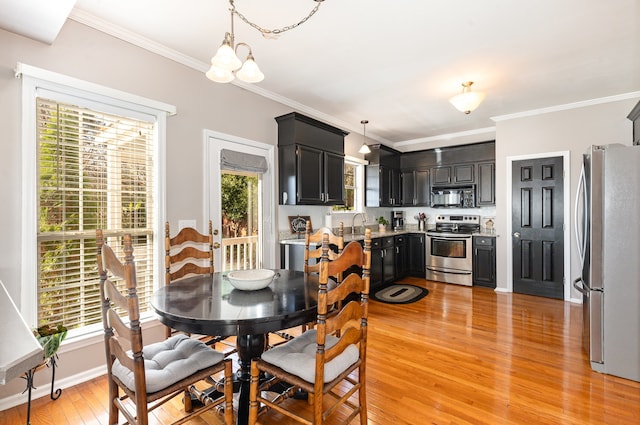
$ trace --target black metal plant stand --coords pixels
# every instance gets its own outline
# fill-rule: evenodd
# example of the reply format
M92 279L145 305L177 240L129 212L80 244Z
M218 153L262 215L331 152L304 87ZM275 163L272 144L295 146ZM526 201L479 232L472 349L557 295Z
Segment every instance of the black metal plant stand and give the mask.
M27 414L26 425L30 425L31 399L32 393L32 389L35 389L34 382L35 371L42 366L42 364L33 368L26 372L23 378L27 381L26 384L26 389L22 392L28 392ZM50 357L46 365L52 369L52 373L51 386L50 396L51 400L57 400L60 396L62 392L62 388L59 388L54 391L55 381L55 371L58 357L56 353L51 357Z

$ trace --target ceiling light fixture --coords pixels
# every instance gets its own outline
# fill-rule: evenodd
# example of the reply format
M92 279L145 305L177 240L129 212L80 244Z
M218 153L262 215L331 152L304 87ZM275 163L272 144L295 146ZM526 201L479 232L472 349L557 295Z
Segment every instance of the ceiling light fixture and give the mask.
M324 0L314 0L317 4L308 15L296 24L286 26L280 29L269 30L265 29L250 21L242 14L236 10L234 0L229 0L231 19L231 32L226 32L223 42L211 60L211 67L205 74L210 80L220 83L227 83L233 81L236 77L242 81L249 83L256 83L264 80L264 75L260 70L253 56L251 48L248 44L242 42L235 44L234 23L234 15L236 15L243 21L252 27L260 31L265 38L275 38L284 32L297 27L308 20L318 9L320 5ZM240 46L246 47L249 51L244 63L237 57L237 51Z
M453 105L458 110L467 114L476 109L484 99L486 96L486 94L482 92L472 92L471 89L472 81L467 81L469 82L462 83L463 88L462 93L452 97L449 100Z
M371 152L371 151L369 147L366 142L366 124L368 124L368 120L363 120L362 119L361 124L363 124L363 143L361 147L358 152L363 154L367 154Z

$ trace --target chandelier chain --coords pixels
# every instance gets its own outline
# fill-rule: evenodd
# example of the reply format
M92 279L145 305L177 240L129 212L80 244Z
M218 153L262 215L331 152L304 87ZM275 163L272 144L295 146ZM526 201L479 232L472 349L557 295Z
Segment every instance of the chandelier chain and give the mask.
M252 22L247 18L240 12L235 8L234 0L229 0L231 7L231 11L236 15L244 22L257 30L262 33L263 37L268 37L268 35L274 35L276 36L280 34L295 28L303 24L315 14L318 10L322 2L323 1L315 0L317 4L316 5L307 16L302 19L298 22L278 29L267 29L263 28L257 24Z

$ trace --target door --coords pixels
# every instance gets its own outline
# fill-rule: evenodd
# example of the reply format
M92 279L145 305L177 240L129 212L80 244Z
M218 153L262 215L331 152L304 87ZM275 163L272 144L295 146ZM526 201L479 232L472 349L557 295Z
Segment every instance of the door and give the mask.
M564 299L564 230L563 157L552 157L513 161L512 166L512 238L513 260L513 292Z
M276 267L275 241L274 237L275 191L273 168L275 150L274 146L207 131L205 131L205 158L207 158L205 169L205 220L211 219L214 224L214 243L219 244L220 249L215 251L214 266L217 271L267 267L272 268ZM232 160L220 165L224 152L233 152Z

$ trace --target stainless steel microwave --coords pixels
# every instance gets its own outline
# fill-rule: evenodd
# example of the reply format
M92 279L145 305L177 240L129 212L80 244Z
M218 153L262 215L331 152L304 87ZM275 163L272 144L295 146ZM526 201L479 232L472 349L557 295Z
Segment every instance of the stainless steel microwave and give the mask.
M457 186L455 187L432 187L431 192L431 207L436 208L476 208L475 195L475 186Z

